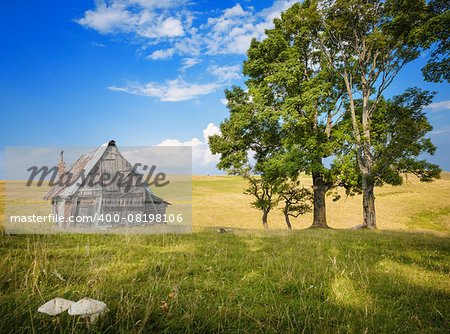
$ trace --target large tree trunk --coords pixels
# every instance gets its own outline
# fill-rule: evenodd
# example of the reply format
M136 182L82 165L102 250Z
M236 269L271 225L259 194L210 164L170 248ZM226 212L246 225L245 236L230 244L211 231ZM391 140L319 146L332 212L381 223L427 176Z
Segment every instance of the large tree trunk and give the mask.
M323 175L319 173L312 173L313 183L313 193L314 197L313 222L312 227L319 227L328 228L326 217L326 201L325 203L326 188L325 183L323 179Z
M292 229L290 221L288 212L287 211L287 207L284 211L285 219L288 229L290 230Z
M363 227L376 228L375 202L374 189L374 183L371 179L368 174L363 174L362 180L363 186Z
M264 229L268 229L268 218L267 220L268 214L270 212L266 211L263 211L262 221L263 223Z
M363 106L362 121L364 137L362 144L363 159L361 159L362 164L360 164L360 169L362 166L363 200L363 227L376 228L375 204L374 187L374 181L371 176L373 165L373 158L371 150L371 123L372 117L370 113L370 93L369 89L365 88L365 78L363 78Z

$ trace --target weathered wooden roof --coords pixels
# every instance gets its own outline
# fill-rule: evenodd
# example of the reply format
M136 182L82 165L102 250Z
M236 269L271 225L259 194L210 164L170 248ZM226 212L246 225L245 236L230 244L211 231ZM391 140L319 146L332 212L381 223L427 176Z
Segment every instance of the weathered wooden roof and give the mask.
M72 181L62 185L59 183L52 187L48 194L44 198L44 200L50 200L57 197L62 197L66 198L75 194L81 185L77 180L80 175L83 171L85 176L89 175L89 174L102 157L107 149L109 145L115 146L115 141L110 141L105 143L95 150L86 155L82 155L79 159L70 166L66 173L72 175ZM169 203L153 194L150 188L140 174L136 171L136 175L140 178L143 186L153 199L162 202ZM130 170L134 170L130 162L124 158L127 163ZM117 150L119 154L121 153Z
M108 143L105 143L95 150L90 153L86 155L82 155L76 162L72 164L66 172L67 174L71 174L73 180L77 180L83 170L84 170L85 175L88 175L97 162L99 161L108 147ZM44 200L50 200L55 197L67 197L73 195L80 186L77 181L70 184L59 184L59 183L52 187L48 194L44 198Z

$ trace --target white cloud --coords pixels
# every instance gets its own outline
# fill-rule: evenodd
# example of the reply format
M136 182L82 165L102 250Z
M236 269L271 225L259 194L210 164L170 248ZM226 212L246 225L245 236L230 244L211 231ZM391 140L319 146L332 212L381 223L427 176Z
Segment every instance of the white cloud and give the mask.
M106 46L102 43L96 42L92 42L92 45L97 47L101 47L102 48Z
M156 22L148 26L142 28L138 28L137 32L140 36L145 37L151 39L157 39L163 37L176 37L184 35L184 31L180 20L172 17L166 18L159 16Z
M203 141L195 137L190 140L182 142L176 139L167 139L161 142L158 146L192 146L192 158L194 170L197 167L211 166L215 166L219 161L219 155L213 155L210 150L208 144L208 137L216 134L220 134L219 128L212 123L209 123L203 131Z
M172 57L175 51L174 47L169 49L161 50L157 50L155 51L150 55L146 58L150 58L154 60L161 59L167 59Z
M182 61L183 66L182 64L181 70L183 71L201 62L201 59L197 58L184 58Z
M260 39L264 38L265 29L271 28L273 19L280 16L281 11L285 10L296 2L275 0L271 7L255 12L252 6L244 8L239 4L224 10L218 15L207 18L206 23L194 25L196 17L203 15L187 8L194 5L186 0L163 1L149 0L112 0L108 2L98 1L95 9L87 10L82 18L74 21L85 27L93 29L103 34L122 32L132 34L139 38L143 37L157 42L163 40L169 43L169 51L158 50L151 55L150 59L163 59L154 57L159 54L177 54L187 56L197 56L203 54L213 55L224 54L245 54L253 37Z
M222 66L220 67L216 65L211 65L208 69L212 74L218 77L220 81L229 81L235 79L239 79L240 77L239 72L240 74L240 65L228 66Z
M290 7L296 1L284 1L276 0L270 7L256 12L252 6L243 7L239 4L221 11L201 21L196 19L204 14L189 9L196 4L185 0L111 0L106 2L102 0L97 0L95 8L86 11L83 17L75 21L84 27L93 29L103 34L125 34L135 38L130 41L140 46L139 53L148 52L147 59L156 60L169 59L176 55L184 57L181 62L180 71L184 71L202 61L202 57L229 54L245 54L252 38L263 39L265 35L265 29L273 27L272 18L280 16L280 12ZM240 73L240 65L223 66L213 65L206 68L210 73L217 77L217 81L205 84L189 83L180 78L162 83L150 82L146 84L134 84L123 87L112 86L108 89L139 95L158 97L162 101L182 101L213 92L219 87L241 78Z
M295 3L298 1L281 1L277 0L279 1L274 1L273 5L270 7L262 10L260 14L265 20L266 22L270 24L275 18L280 17L281 12L282 12L289 8Z
M182 36L184 35L184 31L180 20L179 19L171 18L166 18L162 23L160 27L159 32L162 36L172 36L170 37L178 36Z
M252 6L245 11L240 4L236 4L234 7L224 10L222 15L215 17L209 17L207 23L200 28L204 34L203 38L206 45L206 52L211 55L218 54L245 54L249 47L252 38L256 38L260 40L264 38L265 29L269 29L273 26L272 22L274 18L280 16L281 11L285 10L294 4L297 1L280 1L276 0L272 6L261 11L254 13Z
M95 10L90 10L86 11L84 17L75 21L84 26L91 28L99 32L104 34L113 32L117 30L126 25L130 20L130 13L126 9L121 6L116 5L108 6L104 3L100 3Z
M220 100L222 104L226 106L228 104L228 100L224 98L225 99L222 99Z
M444 101L432 103L426 108L431 109L432 112L435 112L441 110L450 110L450 100L446 100L448 101Z
M208 143L209 141L209 137L218 134L220 134L220 129L212 123L209 123L205 129L203 131L203 135L205 143Z
M111 90L124 92L137 95L156 97L163 101L179 101L188 100L198 96L208 94L214 91L220 86L215 83L200 84L192 83L188 83L179 78L174 80L169 80L164 84L152 83L148 83L144 85L136 84L131 84L124 87L118 87L112 86L107 88Z
M236 4L234 7L227 9L224 11L224 15L223 16L228 18L231 17L238 17L246 15L246 13L243 9L240 4Z
M180 77L174 80L168 80L163 84L152 82L146 84L132 83L122 87L112 86L107 88L113 91L118 91L136 95L146 96L159 98L162 101L182 101L190 99L213 92L224 84L234 79L239 79L240 65L228 66L221 66L214 65L209 67L209 71L214 75L218 77L218 82L206 83L207 84L189 83L180 78ZM194 58L185 58L184 62L185 64L181 69L190 67L199 62L199 60ZM161 53L155 53L152 55L153 59L162 59L167 56L162 50ZM227 103L222 101L225 105Z
M431 134L436 134L434 135L438 134L449 133L450 131L450 127L446 127L436 130L432 131Z
M169 8L175 8L181 6L186 1L171 1L121 0L114 0L107 2L101 0L96 2L96 8L86 11L83 17L74 21L85 27L93 29L103 34L114 33L130 33L139 36L154 39L158 39L166 37L177 37L182 36L185 34L181 20L176 17L177 13L170 14Z
M251 41L251 39L256 36L254 36L249 34L245 35L241 35L234 38L234 39L229 45L232 50L235 50L235 52L241 54L245 54L249 48Z

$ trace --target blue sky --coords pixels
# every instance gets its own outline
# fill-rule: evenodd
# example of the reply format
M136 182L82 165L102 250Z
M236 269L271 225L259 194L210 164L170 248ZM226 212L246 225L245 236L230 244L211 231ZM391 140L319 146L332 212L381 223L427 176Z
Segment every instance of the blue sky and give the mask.
M19 145L83 145L96 146L114 138L119 146L132 145L193 145L193 173L218 173L214 166L218 159L210 154L205 143L207 135L215 133L220 122L228 115L224 102L224 89L234 84L242 84L244 80L241 74L242 63L251 38L264 39L264 29L271 27L272 19L294 2L286 1L163 1L149 0L73 1L0 1L1 18L0 22L2 51L0 55L0 111L3 126L0 135L0 178L4 176L4 146ZM433 104L427 111L435 130L430 135L439 151L429 160L440 164L443 169L450 171L450 159L448 153L450 145L449 84L430 84L423 81L420 69L427 60L425 55L402 70L387 92L387 96L401 93L406 88L412 86L438 91Z

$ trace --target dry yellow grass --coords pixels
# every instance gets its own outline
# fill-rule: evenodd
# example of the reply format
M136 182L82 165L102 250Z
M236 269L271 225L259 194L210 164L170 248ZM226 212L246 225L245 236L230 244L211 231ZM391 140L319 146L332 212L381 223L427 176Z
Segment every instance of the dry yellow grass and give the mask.
M384 186L376 189L376 205L378 228L388 230L430 229L450 232L450 173L444 172L441 179L430 183L422 183L415 177L411 176L407 178L402 186ZM262 229L261 212L250 207L251 197L242 193L246 184L241 178L230 176L193 176L193 224L203 226L222 226L239 228ZM362 223L362 196L346 197L341 190L342 199L333 203L331 196L327 198L327 210L328 224L334 228L346 228ZM269 229L286 229L283 215L278 208L269 214ZM293 220L293 229L299 229L309 227L312 222L312 214L310 213ZM301 181L305 185L311 185L311 178L304 176ZM435 223L434 227L429 225Z
M403 185L398 187L386 186L376 189L376 207L378 228L386 230L433 230L441 232L450 232L450 173L444 172L441 179L430 183L419 182L417 178L412 176L408 177ZM247 185L241 178L233 176L202 176L194 175L192 179L192 217L194 227L217 226L251 229L262 229L261 213L250 206L251 197L242 193ZM328 224L334 228L347 228L361 223L362 217L361 196L346 197L341 190L342 199L333 203L331 196L327 198L327 210ZM13 190L16 186L14 182L8 184L8 196L7 201L35 201L24 205L30 207L43 204L37 203L48 190L48 187L29 187L25 195L22 190L18 191ZM279 209L275 209L269 215L269 229L286 229L283 215ZM313 215L309 213L292 220L294 230L310 227ZM5 182L0 180L0 219L3 229L4 225ZM303 175L302 180L303 185L308 186L312 184L309 177ZM21 181L17 181L18 188Z

